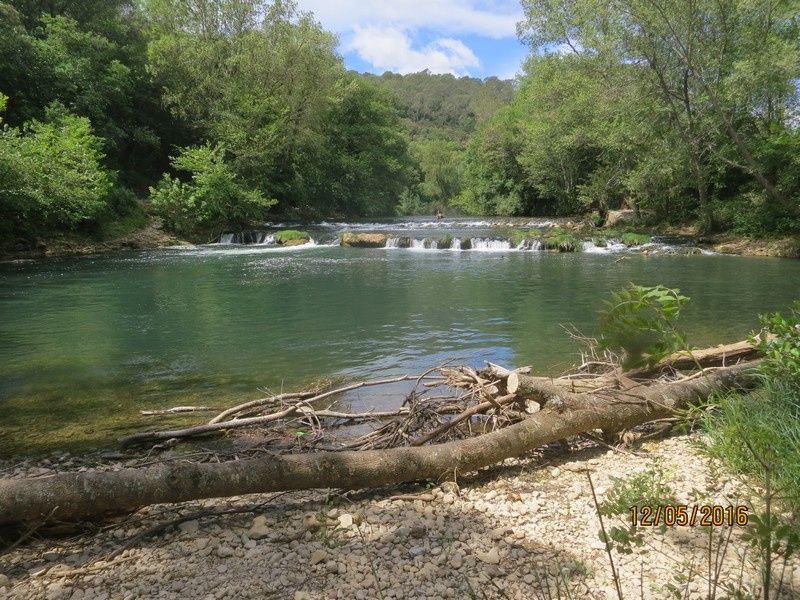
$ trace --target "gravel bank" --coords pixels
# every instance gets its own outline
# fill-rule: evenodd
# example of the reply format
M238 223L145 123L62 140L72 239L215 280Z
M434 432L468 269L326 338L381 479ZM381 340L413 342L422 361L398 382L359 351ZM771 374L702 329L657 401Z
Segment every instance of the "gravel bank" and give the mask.
M691 436L646 443L636 454L594 448L513 460L480 474L435 488L414 487L344 495L309 492L285 494L270 501L270 495L152 507L91 532L60 538L33 539L0 559L0 597L85 600L149 598L286 598L291 599L372 598L557 598L556 586L569 590L572 598L617 598L584 469L588 469L602 502L614 479L659 466L666 473L678 502L741 504L753 494L696 452ZM708 530L678 526L663 533L647 530L645 546L627 555L614 554L626 598L667 598L678 577L693 572L689 598L707 597ZM109 562L101 560L147 527L199 510L247 507L267 501L257 512L194 519L139 540ZM738 582L745 545L739 538L742 529L735 527L722 569L722 581ZM45 474L79 466L79 461L50 463L0 464L7 475ZM784 578L788 594L800 593L800 562L788 566ZM757 571L745 561L743 582L756 581Z

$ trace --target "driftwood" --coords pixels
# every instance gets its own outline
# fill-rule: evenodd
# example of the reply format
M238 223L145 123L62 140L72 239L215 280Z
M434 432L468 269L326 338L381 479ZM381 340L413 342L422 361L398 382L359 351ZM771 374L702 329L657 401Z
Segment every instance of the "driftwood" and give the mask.
M716 369L682 381L654 383L625 391L600 388L593 391L575 393L566 388L570 383L518 374L517 397L522 400L532 400L543 406L541 410L506 427L485 434L440 444L396 447L379 450L314 452L263 456L259 458L218 463L171 462L143 468L129 468L106 472L91 471L56 475L44 478L0 480L0 524L52 519L66 521L126 512L146 505L267 492L319 488L358 489L417 480L446 480L530 451L542 445L595 430L621 431L649 421L673 416L676 411L723 388L747 383L756 361ZM488 394L505 386L504 382L487 379L470 369L452 372L453 377L482 381L475 394Z

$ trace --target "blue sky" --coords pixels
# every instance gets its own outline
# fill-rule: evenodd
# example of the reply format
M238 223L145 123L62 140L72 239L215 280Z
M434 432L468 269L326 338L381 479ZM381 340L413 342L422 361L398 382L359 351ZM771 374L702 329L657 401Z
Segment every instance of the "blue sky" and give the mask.
M428 69L435 73L449 73L483 78L494 75L504 78L513 78L529 51L516 38L516 24L523 16L517 0L299 0L299 7L313 12L326 29L336 32L341 40L339 50L349 68L378 74L388 71L407 73Z

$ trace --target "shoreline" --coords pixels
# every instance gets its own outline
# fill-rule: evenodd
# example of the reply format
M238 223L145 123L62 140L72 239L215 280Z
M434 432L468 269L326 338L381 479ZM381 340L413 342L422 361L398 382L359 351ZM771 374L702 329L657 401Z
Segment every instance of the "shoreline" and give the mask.
M193 244L165 231L159 219L151 219L146 226L116 238L100 241L74 236L63 236L39 242L38 247L24 250L0 250L0 264L19 263L47 259L57 259L82 256L110 254L116 252L136 250L153 250L166 247ZM647 233L657 236L673 236L689 238L698 246L710 249L719 254L724 254L751 257L800 258L800 239L791 237L769 238L754 238L727 233L699 235L694 232L693 227L650 227L630 224L622 228ZM573 224L568 217L558 219L566 221L566 228L578 236L587 237L620 231L619 225L587 229L586 222L577 221Z
M153 506L67 539L43 532L6 555L0 578L0 591L13 597L67 599L160 597L181 599L188 592L215 598L270 597L300 600L344 598L468 598L472 589L484 589L490 597L537 598L543 584L568 586L574 597L616 598L586 472L590 473L600 503L609 499L617 478L648 472L664 472L677 502L702 505L747 505L755 508L749 487L698 450L699 434L655 438L630 449L610 449L586 443L547 447L442 485L408 484L364 491L313 490L274 495L264 494ZM651 597L667 597L665 583L677 584L689 574L689 597L699 597L707 586L704 569L710 536L703 526L645 530L645 544L627 555L614 553L625 597L638 597L641 588ZM720 566L720 581L755 584L759 572L739 559L747 549L742 527L735 527ZM85 463L75 457L49 461L30 461L11 469L13 477L79 470ZM800 559L788 564L784 585L791 590L800 589ZM681 566L681 560L693 563L694 571ZM219 510L237 514L218 515Z

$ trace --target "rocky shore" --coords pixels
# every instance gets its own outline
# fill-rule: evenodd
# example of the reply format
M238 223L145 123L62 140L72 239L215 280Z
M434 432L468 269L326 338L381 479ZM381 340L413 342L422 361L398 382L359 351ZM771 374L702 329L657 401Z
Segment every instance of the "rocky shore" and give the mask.
M0 597L87 600L129 600L135 598L286 598L290 599L375 598L617 598L588 479L588 470L601 504L615 485L615 479L655 469L665 474L677 502L728 505L749 502L754 494L698 451L693 437L679 436L645 444L634 451L601 447L546 452L515 460L452 483L352 493L297 492L151 507L117 521L96 525L64 537L34 535L0 559ZM644 530L645 544L630 554L613 553L625 598L675 598L671 589L688 590L688 598L706 598L708 591L709 539L713 553L727 533L725 526L710 537L707 527L676 527ZM720 567L720 582L756 586L759 571L751 561L753 552L741 538L742 527L734 527ZM53 472L88 468L81 458L62 456L46 460L0 463L4 477L45 476ZM784 572L784 598L800 592L800 562L795 561ZM203 517L202 511L248 511ZM623 523L607 516L606 528ZM177 526L158 527L183 517ZM110 463L102 468L118 468L123 463Z

